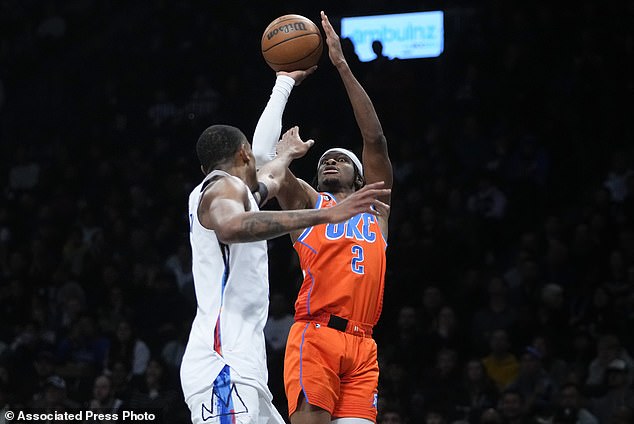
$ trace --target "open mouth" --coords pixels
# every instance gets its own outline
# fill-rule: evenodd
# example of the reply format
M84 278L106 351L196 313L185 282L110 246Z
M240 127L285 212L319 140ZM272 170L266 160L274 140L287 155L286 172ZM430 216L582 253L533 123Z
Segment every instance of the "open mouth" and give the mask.
M323 175L327 175L338 174L339 172L337 168L333 167L325 167L323 171Z

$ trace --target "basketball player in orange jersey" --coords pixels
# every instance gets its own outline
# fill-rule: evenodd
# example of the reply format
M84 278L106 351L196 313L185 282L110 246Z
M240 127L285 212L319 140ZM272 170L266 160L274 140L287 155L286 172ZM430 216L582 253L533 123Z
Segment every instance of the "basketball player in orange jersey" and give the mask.
M284 379L291 424L367 423L376 421L378 376L377 347L372 337L372 330L380 316L383 298L390 195L378 199L385 203L377 215L362 213L341 224L319 224L290 234L299 257L304 277L295 306L295 322L290 331L285 354ZM322 11L321 21L326 37L330 59L340 75L352 106L356 121L363 139L363 163L349 150L338 148L327 150L318 162L316 189L296 177L288 170L277 196L280 206L285 209L330 208L367 184L383 180L386 188L391 188L393 180L386 139L371 100L352 72L344 56L339 37ZM256 130L260 142L266 139L267 145L254 145L254 151L261 164L275 155L271 147L279 137L279 131L283 110L294 81L306 76L297 71L289 73L278 72L276 86ZM298 128L289 130L299 139ZM273 133L267 137L261 136L268 131Z

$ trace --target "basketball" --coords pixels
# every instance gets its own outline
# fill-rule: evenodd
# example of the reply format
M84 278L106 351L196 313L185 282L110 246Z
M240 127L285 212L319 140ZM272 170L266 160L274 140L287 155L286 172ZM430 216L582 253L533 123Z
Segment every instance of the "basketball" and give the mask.
M288 72L307 69L317 64L321 56L323 48L322 34L316 24L306 17L295 14L290 14L279 17L271 22L264 31L261 41L261 50L265 61L274 71L284 71Z

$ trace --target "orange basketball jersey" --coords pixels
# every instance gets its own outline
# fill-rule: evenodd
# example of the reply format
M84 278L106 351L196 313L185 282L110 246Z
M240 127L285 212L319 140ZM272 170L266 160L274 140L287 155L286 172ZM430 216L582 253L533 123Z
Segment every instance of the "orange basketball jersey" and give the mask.
M304 278L295 306L295 320L300 321L308 321L315 317L326 314L333 314L349 320L360 322L374 326L378 321L382 308L386 262L386 243L375 216L364 212L343 223L335 224L322 224L305 229L294 244L294 248L298 253ZM333 207L336 203L335 197L328 193L320 193L315 209Z

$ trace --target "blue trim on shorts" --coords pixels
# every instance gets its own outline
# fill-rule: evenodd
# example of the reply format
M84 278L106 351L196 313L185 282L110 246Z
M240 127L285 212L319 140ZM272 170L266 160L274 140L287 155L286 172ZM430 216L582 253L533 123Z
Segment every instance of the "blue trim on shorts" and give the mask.
M302 338L300 346L299 359L300 363L299 366L299 378L300 386L302 390L302 392L307 403L310 403L307 396L304 386L303 381L303 347L305 339L305 334L308 328L311 324L310 323L306 323L305 327L302 334Z

